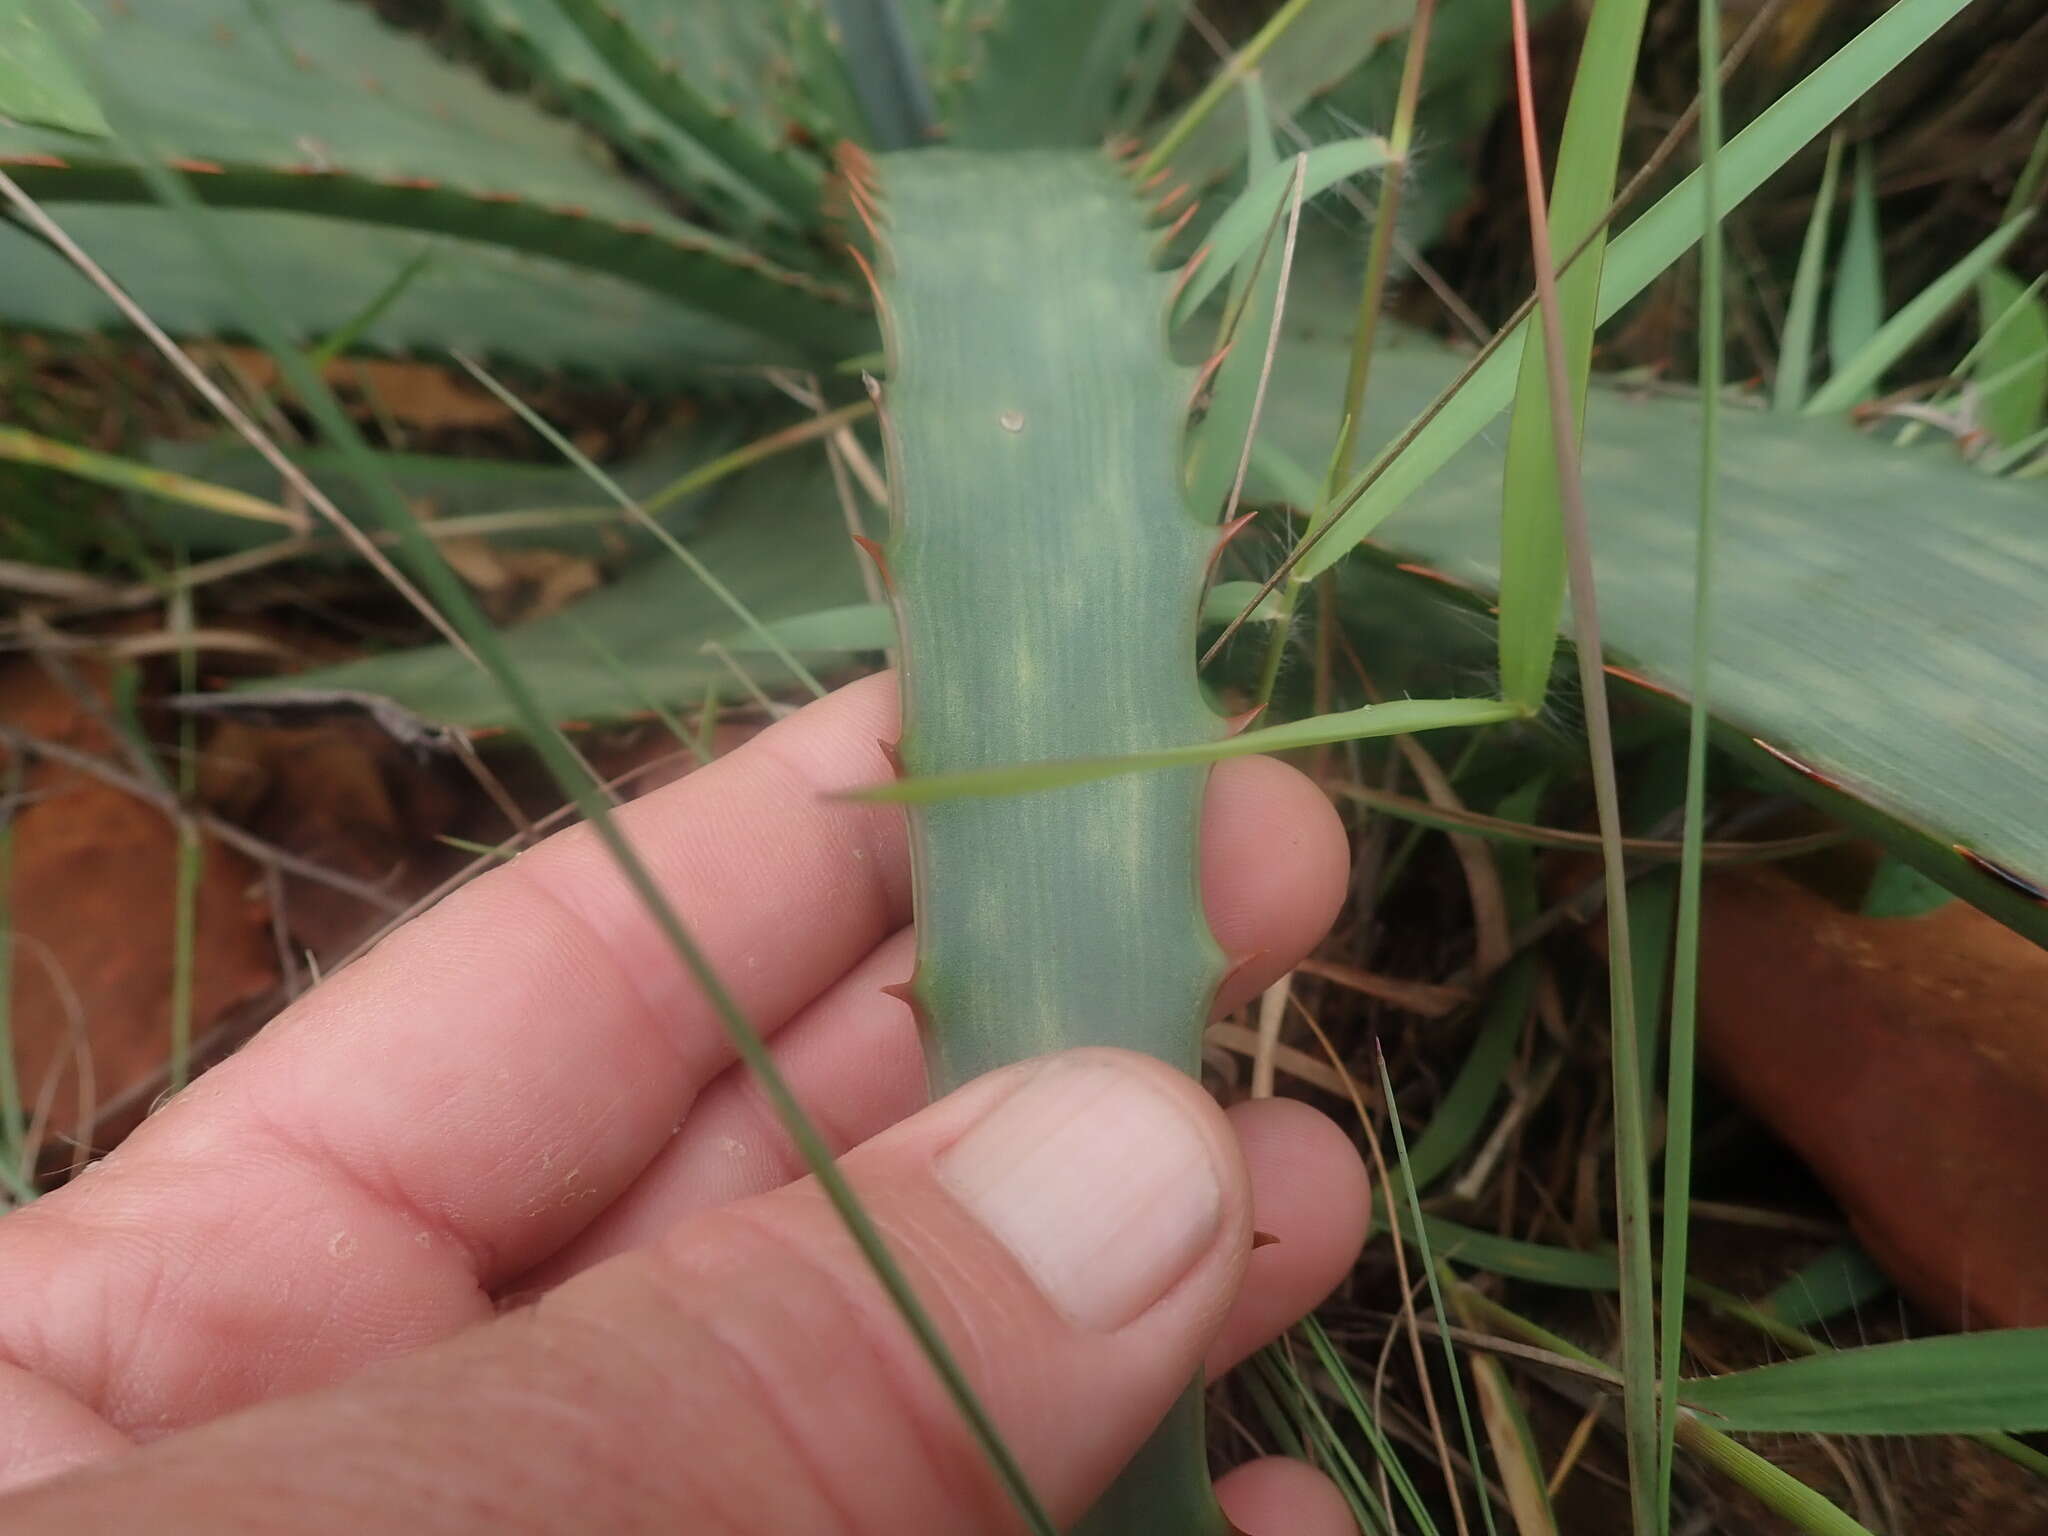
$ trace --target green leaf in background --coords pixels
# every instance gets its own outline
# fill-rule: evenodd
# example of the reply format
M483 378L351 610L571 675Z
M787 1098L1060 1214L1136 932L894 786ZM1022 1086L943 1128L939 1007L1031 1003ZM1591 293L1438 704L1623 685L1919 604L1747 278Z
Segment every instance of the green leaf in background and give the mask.
M1993 267L1977 284L1980 329L1991 338L1978 360L1977 375L1988 379L2010 373L2003 383L1984 389L1981 404L1984 423L1999 443L2008 447L2021 443L2040 430L2048 416L2048 302L2044 302L2039 281L2028 286L2003 267Z
M1218 218L1203 241L1208 252L1175 303L1175 323L1184 323L1221 284L1228 280L1242 259L1255 252L1277 217L1284 218L1295 176L1294 156L1287 155L1259 173ZM1336 141L1307 151L1302 193L1305 202L1345 180L1385 166L1390 155L1386 139L1376 134ZM1263 331L1255 325L1244 332L1257 351L1263 344Z
M1718 1428L1739 1432L1899 1435L2048 1430L2048 1329L2014 1329L1908 1340L1810 1356L1724 1376L1685 1381L1679 1386L1681 1400Z
M1819 189L1814 200L1788 304L1777 364L1772 408L1782 412L1801 410L1808 396L1814 358L1820 297L1828 255L1830 231L1837 191L1842 142L1839 132L1830 139Z
M424 42L389 29L370 8L337 0L297 0L287 9L249 7L244 0L180 0L177 5L137 7L120 0L90 0L100 27L79 58L104 110L130 113L121 130L150 153L184 164L196 195L219 206L304 211L456 236L513 250L545 253L653 288L680 302L806 352L842 355L866 345L869 329L855 295L834 281L780 267L761 254L673 215L663 201L614 169L583 134L436 55ZM0 123L0 164L41 201L149 202L151 191L110 139Z
M92 19L75 0L13 0L12 6L0 16L0 121L9 118L82 133L104 132L106 124L93 97L71 69L60 44L52 38L48 26L49 14L61 5L89 29Z
M1582 429L1608 233L1602 221L1616 188L1621 142L1648 0L1596 0L1587 28L1550 190L1547 223L1553 259L1560 260L1590 235L1593 241L1579 261L1556 280L1559 344L1565 355L1555 363L1557 374L1571 394L1570 415ZM1552 372L1540 335L1522 354L1509 427L1501 516L1500 667L1503 696L1533 710L1546 695L1566 581L1560 469L1553 425Z
M726 698L744 694L746 685L705 644L723 640L735 626L731 614L678 565L658 555L569 610L511 630L504 643L531 688L557 720L586 722L638 717L651 700L696 702L710 687ZM730 482L702 512L689 546L758 616L768 621L855 601L862 595L855 556L821 456L811 453L771 461ZM428 719L472 729L504 728L515 722L492 680L445 645L369 657L295 676L290 686L361 690L388 696ZM744 669L763 689L785 686L788 676L770 660L749 656ZM623 676L581 638L587 631L626 666Z
M1866 347L1884 322L1884 275L1873 154L1867 142L1857 148L1853 172L1851 201L1840 255L1837 262L1828 325L1831 374L1839 375L1847 363ZM1849 405L1867 396L1866 392L1848 400Z
M1873 917L1902 918L1922 916L1947 904L1955 898L1950 891L1912 866L1897 858L1888 856L1881 861L1865 894L1861 909L1864 915Z
M1823 415L1843 411L1873 394L1884 373L1902 358L1950 309L1959 304L2028 227L2032 215L2023 215L2007 222L1925 287L1888 320L1853 355L1837 357L1833 374L1814 394L1805 409L1808 415Z
M947 120L948 140L963 147L1013 149L1086 146L1102 142L1119 116L1127 69L1155 26L1178 36L1187 0L1008 0L1004 3L966 7L984 19L966 25L975 38L972 55L962 66L963 79L953 85L957 101Z
M1872 827L1899 854L2023 931L2048 936L2048 903L2028 888L2048 889L2048 822L2040 816L2039 763L2048 760L2048 714L2019 705L2048 688L2048 626L2038 621L2044 572L2039 498L2026 486L1976 473L1943 448L1893 449L1836 421L1732 409L1724 416L1723 497L1713 662L1715 716L1739 743L1755 736L1879 816ZM1601 390L1589 401L1584 460L1609 657L1673 693L1689 673L1693 491L1670 467L1691 461L1698 431L1697 402ZM1497 449L1479 440L1454 457L1383 533L1385 547L1484 594L1495 590L1501 566L1495 523L1501 474ZM1341 338L1304 333L1282 346L1269 409L1269 430L1279 447L1305 459L1327 441L1327 401L1340 396L1346 357ZM1379 360L1366 440L1384 437L1442 386L1455 359L1391 337ZM1343 293L1342 275L1305 258L1295 281ZM1303 321L1344 300L1301 293L1293 300Z
M1717 159L1723 210L1732 210L1965 6L1968 0L1899 0L1731 139ZM1488 426L1511 399L1530 327L1526 323L1473 376L1437 418L1419 432L1399 456L1303 559L1297 573L1305 580L1332 566ZM1701 198L1697 172L1690 174L1611 242L1600 288L1599 319L1611 319L1699 239ZM1404 423L1382 421L1382 440ZM1320 463L1320 450L1304 456L1306 462ZM1414 399L1412 412L1429 402Z
M618 4L571 0L457 0L467 18L569 102L625 155L644 164L681 193L745 220L779 219L814 206L817 172L790 154L771 151L768 143L786 141L787 115L770 110L779 7L758 4L670 6L636 21Z
M1297 117L1313 100L1334 88L1391 39L1398 38L1411 21L1415 0L1309 0L1256 63L1274 121L1284 124ZM1171 157L1174 176L1198 186L1228 173L1243 160L1245 144L1239 115L1227 110L1214 111L1189 133ZM1299 147L1283 136L1283 153Z
M312 348L354 319L426 250L435 258L357 338L354 349L382 354L442 356L453 350L531 369L650 384L674 384L715 370L771 362L798 364L804 353L615 277L494 246L300 213L220 209L215 215L236 245L251 279L271 297L301 344ZM240 339L247 335L246 298L224 284L172 213L158 208L52 203L45 210L173 336ZM0 221L0 327L81 333L125 328L113 305L54 251L14 225Z
M1776 1288L1760 1304L1761 1309L1790 1327L1803 1329L1827 1320L1886 1293L1892 1288L1891 1280L1859 1246L1850 1241L1831 1248Z

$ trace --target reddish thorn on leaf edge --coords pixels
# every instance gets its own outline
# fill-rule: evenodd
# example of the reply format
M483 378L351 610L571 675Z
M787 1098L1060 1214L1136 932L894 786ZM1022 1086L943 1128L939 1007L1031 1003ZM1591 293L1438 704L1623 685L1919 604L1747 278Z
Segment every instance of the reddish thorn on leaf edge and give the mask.
M1237 715L1228 717L1226 721L1226 737L1234 737L1240 734L1265 712L1267 706L1263 703Z
M1231 351L1232 343L1224 346L1204 362L1198 372L1190 398L1190 411L1203 398L1213 380L1214 376Z
M874 539L855 533L852 538L873 563L887 591L894 597L893 579L884 549Z
M1281 1239L1275 1234L1259 1229L1254 1229L1251 1238L1251 1247L1253 1251L1280 1243Z
M1256 510L1243 512L1221 527L1209 557L1208 572L1212 575L1226 546L1259 515Z
M1197 249L1175 276L1168 298L1169 313L1178 306L1182 294L1197 271L1209 256L1212 247L1205 244Z
M1685 697L1675 689L1638 672L1609 662L1603 669L1610 676L1675 702L1685 702Z
M1953 844L1952 851L1974 868L2037 905L2048 906L2048 891L2032 881L2004 866L1960 844Z
M900 780L906 776L906 772L900 751L900 740L877 739L877 745L896 778Z
M1753 744L1769 756L1797 774L1826 788L1839 791L1842 787L1839 783L1804 761L1758 737L1751 737Z

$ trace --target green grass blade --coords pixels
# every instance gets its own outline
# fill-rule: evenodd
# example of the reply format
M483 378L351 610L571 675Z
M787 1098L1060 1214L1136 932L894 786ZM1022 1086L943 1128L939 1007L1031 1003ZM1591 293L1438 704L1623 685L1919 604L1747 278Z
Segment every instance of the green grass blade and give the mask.
M1968 0L1899 0L1729 141L1720 159L1722 207L1731 211L1963 8ZM1386 466L1376 462L1346 489L1338 504L1350 505L1302 560L1297 573L1306 580L1337 562L1485 428L1512 398L1528 331L1526 322L1520 336L1512 338L1464 384L1450 404ZM1598 314L1602 322L1620 311L1694 244L1701 234L1697 174L1685 179L1610 244L1600 287Z
M1867 141L1858 147L1852 177L1851 201L1830 305L1828 326L1831 373L1837 376L1870 342L1883 325L1885 307L1883 262L1873 150Z
M1409 1163L1403 1127L1399 1113L1389 1113L1387 1122L1394 1138L1399 1179L1406 1198L1407 1213L1420 1253L1420 1262L1436 1319L1448 1325L1453 1317L1445 1302L1439 1267L1431 1247L1428 1225L1423 1217L1413 1171ZM1466 1454L1479 1486L1477 1500L1485 1530L1495 1536L1497 1530L1483 1476L1484 1467L1464 1384L1464 1376L1451 1335L1442 1327L1438 1333ZM1377 1061L1383 1103L1392 1106L1398 1101L1382 1054ZM1464 1523L1454 1487L1451 1491L1460 1526Z
M2035 1328L1922 1338L1825 1353L1722 1376L1685 1381L1679 1396L1717 1427L1739 1432L1899 1435L2001 1431L2027 1433L2048 1430L2048 1329Z
M1562 494L1553 435L1550 369L1541 346L1524 350L1515 395L1504 474L1499 642L1503 697L1534 711L1547 693L1565 583ZM1554 251L1570 251L1596 226L1614 197L1623 127L1648 0L1602 0L1594 7L1574 84L1550 194L1549 237ZM1556 283L1559 325L1565 352L1562 369L1571 393L1569 407L1574 423L1583 421L1606 238L1602 235Z
M1348 1415L1377 1458L1400 1497L1418 1532L1436 1536L1437 1526L1405 1466L1385 1436L1347 1366L1318 1319L1311 1314L1299 1326L1300 1333L1306 1338L1329 1379L1334 1383Z
M1664 1300L1658 1362L1660 1372L1658 1490L1659 1529L1668 1529L1676 1415L1676 1384L1683 1362L1683 1304L1688 1266L1705 804L1707 782L1714 553L1721 469L1721 409L1725 369L1724 336L1725 280L1719 165L1723 132L1720 83L1715 63L1720 57L1720 0L1698 0L1701 112L1699 178L1702 207L1699 334L1701 415L1698 512L1693 549L1694 576L1685 790L1669 1029L1660 1292Z
M271 501L186 475L48 438L19 428L0 426L0 460L48 468L117 489L187 505L219 514L297 532L307 531L307 517Z
M1614 1253L1585 1252L1519 1239L1509 1238L1434 1216L1423 1216L1416 1232L1427 1231L1430 1246L1439 1260L1541 1285L1564 1289L1611 1292L1619 1288L1619 1273Z
M1995 375L2005 379L1999 386L1981 381L1983 422L2002 445L2022 444L2048 421L2048 363L2040 354L2048 345L2048 304L2040 295L2048 274L2024 285L2004 267L1993 267L1978 283L1979 322L1982 329L1981 354L1976 360L1985 379Z
M1837 192L1843 141L1839 132L1830 139L1819 188L1808 223L1788 305L1773 388L1773 410L1791 413L1800 409L1808 397L1816 342L1820 298L1828 254L1830 228Z
M1259 172L1212 226L1203 243L1202 263L1184 287L1174 309L1174 323L1184 324L1257 245L1277 215L1284 214L1295 174L1291 157ZM1350 178L1388 165L1390 153L1387 141L1376 134L1328 142L1306 152L1302 191L1305 201Z
M1954 306L1963 300L2028 227L2032 215L2022 215L1999 228L1918 294L1887 321L1854 355L1839 361L1831 378L1815 394L1804 410L1810 415L1828 414L1848 409L1872 393L1883 374L1923 337Z
M768 634L792 651L804 653L855 653L887 650L895 641L895 618L885 603L855 603L824 609L765 624ZM1219 583L1203 598L1202 623L1217 626L1233 620L1257 594L1258 584L1247 580ZM749 631L730 636L718 642L735 654L772 654L768 645ZM1274 602L1270 593L1253 616L1255 622L1273 618Z
M1063 759L910 777L853 792L849 797L870 802L923 805L958 799L997 797L1040 792L1131 774L1211 763L1231 758L1435 729L1489 724L1520 717L1514 707L1493 699L1450 699L1442 700L1399 700L1300 720L1219 740L1113 757Z
M368 331L382 320L433 263L436 256L436 249L429 244L398 271L391 280L355 315L328 335L310 354L310 360L315 368L322 368L357 345Z

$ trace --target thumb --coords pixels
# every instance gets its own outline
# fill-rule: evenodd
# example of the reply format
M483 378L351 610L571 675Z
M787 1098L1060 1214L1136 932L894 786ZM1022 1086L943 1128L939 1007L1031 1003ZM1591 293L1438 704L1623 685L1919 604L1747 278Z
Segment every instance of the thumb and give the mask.
M1015 1516L969 1429L813 1179L693 1218L653 1247L604 1263L497 1321L318 1395L249 1411L25 1496L9 1529L88 1529L148 1500L153 1529L456 1530L683 1529L754 1535L897 1531L963 1536L1015 1529ZM987 1076L847 1155L843 1169L1048 1511L1062 1524L1078 1518L1192 1379L1236 1289L1249 1245L1249 1191L1235 1141L1221 1113L1195 1083L1140 1055L1092 1050L1043 1059Z

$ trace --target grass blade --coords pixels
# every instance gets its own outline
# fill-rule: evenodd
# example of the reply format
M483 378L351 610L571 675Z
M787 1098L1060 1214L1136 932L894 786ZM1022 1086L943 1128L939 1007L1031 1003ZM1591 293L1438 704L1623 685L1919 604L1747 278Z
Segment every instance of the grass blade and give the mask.
M1524 0L1512 0L1518 104L1542 344L1526 356L1509 447L1501 552L1500 654L1504 694L1527 709L1538 707L1547 687L1562 585L1567 574L1599 830L1607 907L1616 1220L1619 1253L1623 1377L1632 1517L1638 1536L1665 1529L1669 1511L1657 1494L1660 1459L1655 1373L1656 1335L1646 1132L1619 797L1604 671L1590 532L1577 455L1589 366L1597 280L1575 269L1570 308L1557 281L1540 165ZM1557 181L1572 190L1573 214L1562 225L1570 233L1598 215L1611 195L1623 108L1632 81L1644 6L1608 0L1595 13L1571 107L1577 120L1584 91L1589 127L1575 140L1568 121ZM1516 479L1518 458L1528 479Z
M1260 171L1216 221L1203 243L1202 264L1186 282L1173 309L1174 324L1184 324L1232 273L1279 216L1284 216L1296 176L1295 158L1305 162L1301 175L1303 201L1310 199L1349 178L1388 165L1391 156L1387 141L1374 134L1324 144Z
M1665 1301L1658 1361L1661 1384L1659 1401L1658 1504L1660 1528L1668 1530L1676 1411L1676 1384L1682 1365L1692 1163L1711 643L1711 606L1721 453L1721 398L1724 379L1724 269L1719 184L1722 108L1718 75L1720 0L1698 0L1701 113L1699 177L1702 225L1699 323L1701 420L1698 515L1693 553L1694 575L1686 778L1668 1050L1661 1289Z
M1968 295L1979 279L1989 272L2030 224L2032 215L2024 214L2002 226L1931 283L1895 314L1851 357L1839 361L1832 377L1815 394L1804 410L1807 415L1828 414L1848 409L1870 394L1884 373L1930 330L1955 305Z
M1719 161L1723 212L1735 208L1967 4L1969 0L1899 0L1729 141ZM1395 454L1384 455L1347 488L1337 504L1344 509L1303 556L1298 573L1305 579L1336 563L1487 426L1511 400L1528 334L1526 323L1466 381L1446 407ZM1600 286L1598 319L1610 319L1689 249L1700 235L1697 174L1682 181L1610 244Z
M1538 271L1554 285L1554 323L1545 319L1545 346L1523 351L1504 471L1499 638L1503 696L1534 711L1547 693L1565 582L1565 547L1559 532L1565 493L1560 456L1576 452L1588 387L1605 237L1598 235L1579 261L1554 281L1552 251L1571 249L1597 227L1614 195L1624 118L1647 6L1646 0L1602 0L1594 9L1576 76L1550 194L1546 233L1539 238ZM1532 220L1546 218L1531 147ZM1525 102L1525 142L1534 146L1534 103ZM1566 390L1568 405L1552 401L1553 390ZM1565 412L1563 432L1553 430L1558 412Z
M1982 333L1975 360L1981 373L1982 409L1985 424L2000 444L2020 444L2040 430L2048 413L2048 362L2040 358L2041 349L2048 346L2048 305L2040 296L2047 275L2025 286L2004 267L1993 267L1978 283L1979 319ZM1994 375L2006 381L1994 386L1989 380Z
M1723 1376L1687 1381L1681 1385L1680 1398L1722 1428L1745 1432L1895 1435L2000 1431L2022 1433L2048 1430L2048 1329L2035 1328L1922 1338L1820 1354Z
M1884 321L1883 262L1873 154L1868 141L1858 147L1852 178L1852 195L1829 313L1829 352L1832 372L1838 375L1878 332Z
M1827 261L1830 227L1837 194L1842 146L1840 133L1830 138L1820 186L1811 212L1792 289L1779 350L1773 393L1773 410L1793 413L1802 407L1809 392L1816 339L1820 295Z
M1514 707L1493 699L1449 699L1441 700L1399 700L1305 719L1227 738L1117 757L1071 759L911 777L854 791L848 798L878 803L929 804L951 799L1003 796L1053 789L1127 774L1220 761L1229 758L1450 727L1491 724L1519 716Z

